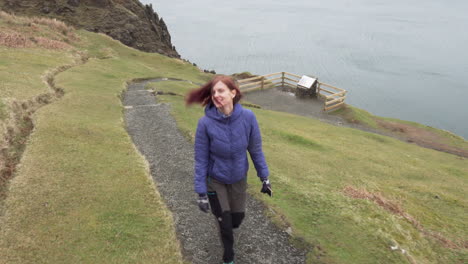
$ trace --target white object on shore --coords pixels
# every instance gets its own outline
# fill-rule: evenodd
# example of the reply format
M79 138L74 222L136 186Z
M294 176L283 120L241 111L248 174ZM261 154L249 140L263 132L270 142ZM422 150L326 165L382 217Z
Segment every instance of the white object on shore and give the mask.
M310 76L303 75L300 80L299 79L298 85L309 89L313 86L316 81L316 79L314 78L308 77Z

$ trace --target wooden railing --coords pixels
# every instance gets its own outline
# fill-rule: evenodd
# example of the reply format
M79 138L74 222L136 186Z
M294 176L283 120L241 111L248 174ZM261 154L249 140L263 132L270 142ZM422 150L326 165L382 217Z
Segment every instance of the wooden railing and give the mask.
M257 90L261 90L276 87L289 87L295 89L297 88L297 84L301 78L301 76L294 74L286 72L278 72L270 74L243 79L238 81L240 90L243 92L249 92ZM324 106L323 111L327 111L338 108L344 105L344 100L345 100L347 91L343 89L335 87L325 83L318 82L317 92L317 96L324 101ZM309 76L315 78L315 76Z
M282 82L278 80L282 79L282 77L276 77L276 75L280 75L283 73L279 72L278 73L274 73L261 76L252 77L252 78L243 79L238 81L239 85L239 89L240 88L242 92L248 92L256 90L263 89L272 88L277 86Z
M347 91L343 89L332 86L328 84L319 82L318 89L318 93L317 93L323 100L324 98L324 106L323 110L326 111L336 109L344 105L344 99L345 101Z

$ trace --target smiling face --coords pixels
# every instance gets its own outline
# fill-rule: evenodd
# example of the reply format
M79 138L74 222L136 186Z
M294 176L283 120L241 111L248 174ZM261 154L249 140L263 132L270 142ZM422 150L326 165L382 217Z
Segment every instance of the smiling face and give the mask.
M230 90L228 86L221 81L219 81L213 86L212 90L212 94L211 98L213 102L217 108L221 108L227 106L231 106L231 108L233 104L233 100L236 94L236 89Z

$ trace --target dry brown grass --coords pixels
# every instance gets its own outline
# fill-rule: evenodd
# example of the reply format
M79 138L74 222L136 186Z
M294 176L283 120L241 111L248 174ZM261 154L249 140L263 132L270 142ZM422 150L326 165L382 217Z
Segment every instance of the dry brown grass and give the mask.
M32 22L36 24L48 26L51 29L57 32L59 32L63 35L68 37L70 41L78 41L79 37L75 34L75 28L71 26L65 24L64 22L54 19L44 18L35 17L31 18Z
M55 19L46 18L42 17L30 17L18 16L2 11L0 11L0 19L4 20L7 22L9 22L17 24L29 25L33 23L47 26L50 28L63 33L68 32L72 32L75 30L73 27L66 24L62 21Z
M381 120L377 119L376 121L379 126L403 137L409 142L414 143L423 147L431 148L432 149L449 153L463 157L468 158L468 149L461 146L460 147L452 146L444 142L444 137L443 137L432 131L407 124L385 120Z
M15 16L7 13L3 11L0 11L0 19L8 21L6 20L10 21L13 20Z
M386 198L380 193L373 193L363 189L357 189L351 186L346 186L343 190L344 194L349 197L357 199L366 199L372 201L387 211L391 212L391 213L402 217L410 223L420 232L427 236L434 238L438 241L445 247L452 249L456 249L467 248L468 244L466 240L461 240L456 243L444 237L442 234L424 229L420 222L419 222L412 216L403 210L399 204Z
M59 50L67 49L71 49L72 47L68 44L64 42L46 38L42 37L33 37L32 40L40 47L48 49L61 49Z
M39 47L49 49L60 49L58 50L71 49L72 46L64 42L43 37L29 36L29 37L17 32L0 32L0 45L12 48L26 48Z
M63 34L65 34L74 30L74 28L65 24L63 21L58 21L60 20L46 18L40 17L34 17L30 18L32 22L38 24L45 25L52 29L54 29L62 33Z
M15 48L23 48L40 47L48 49L70 49L72 46L68 43L73 43L79 41L79 38L75 32L74 28L65 24L64 22L54 19L35 17L25 17L17 16L0 11L0 20L6 23L15 26L0 30L0 45ZM48 37L45 37L43 33L47 33Z
M401 215L401 217L404 213L403 209L397 204L396 203L389 200L382 196L382 194L378 193L372 193L362 189L360 190L350 186L346 186L343 191L346 195L353 198L370 200L376 203L380 206L386 210L391 212L394 214Z
M0 32L0 45L13 48L25 48L32 47L34 46L32 41L30 40L25 36L17 32Z

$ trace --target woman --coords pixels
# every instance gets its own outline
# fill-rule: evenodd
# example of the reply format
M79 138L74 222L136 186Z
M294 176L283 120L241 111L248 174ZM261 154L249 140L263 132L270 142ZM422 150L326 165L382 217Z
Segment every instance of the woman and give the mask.
M199 196L197 201L200 209L204 212L208 212L211 206L211 211L215 216L219 224L222 242L224 247L223 263L234 263L233 239L233 228L239 227L245 215L245 209L248 165L247 152L249 152L259 177L263 184L261 192L272 195L271 186L268 179L269 173L262 149L261 136L257 121L253 112L244 108L239 104L242 94L232 78L225 76L216 76L209 82L189 94L187 104L198 103L205 106L205 116L199 120L195 138L195 173L194 177L195 191Z

